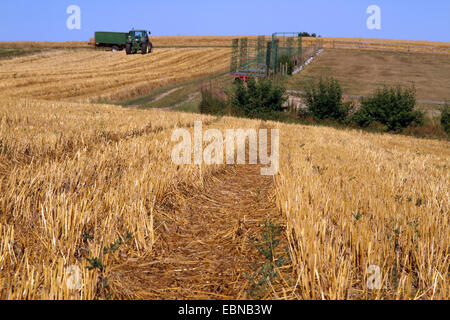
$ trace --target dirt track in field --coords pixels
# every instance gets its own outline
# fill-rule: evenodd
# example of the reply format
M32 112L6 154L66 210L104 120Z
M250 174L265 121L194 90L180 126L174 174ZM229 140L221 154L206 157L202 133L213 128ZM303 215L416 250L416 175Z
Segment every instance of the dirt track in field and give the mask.
M158 95L151 100L147 102L144 104L141 103L137 104L133 104L130 106L142 106L146 104L152 103L160 100L181 89L184 87L177 87L162 93Z
M188 98L185 100L178 103L171 107L165 108L161 108L161 110L172 110L177 108L192 101L198 97L201 93L199 92L195 92L190 94L189 94Z
M273 177L261 176L259 166L247 165L243 166L230 166L206 180L204 191L181 190L173 207L167 210L167 215L174 219L161 226L153 257L123 265L116 273L122 275L119 280L121 298L146 299L248 299L246 291L249 287L249 280L244 275L254 272L250 265L250 261L257 261L263 259L250 240L253 236L260 239L262 231L262 222L270 220L280 221L281 217L278 213L274 202L273 187ZM282 247L286 248L287 242L282 233ZM274 288L271 297L277 297Z

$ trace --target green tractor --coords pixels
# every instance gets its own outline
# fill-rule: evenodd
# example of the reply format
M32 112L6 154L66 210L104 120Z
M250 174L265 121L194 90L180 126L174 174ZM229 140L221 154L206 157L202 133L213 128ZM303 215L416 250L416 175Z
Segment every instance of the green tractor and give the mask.
M142 30L131 30L128 35L125 48L126 50L126 54L137 54L140 50L142 54L146 54L151 53L152 49L152 44L149 39L150 30L149 32Z

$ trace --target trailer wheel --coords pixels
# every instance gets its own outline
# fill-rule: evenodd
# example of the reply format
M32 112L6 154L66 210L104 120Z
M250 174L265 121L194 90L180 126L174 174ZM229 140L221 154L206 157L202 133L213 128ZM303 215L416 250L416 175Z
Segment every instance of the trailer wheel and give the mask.
M112 46L112 52L114 52L119 51L119 47L117 46Z
M131 44L128 44L127 42L126 47L126 53L127 55L131 54Z

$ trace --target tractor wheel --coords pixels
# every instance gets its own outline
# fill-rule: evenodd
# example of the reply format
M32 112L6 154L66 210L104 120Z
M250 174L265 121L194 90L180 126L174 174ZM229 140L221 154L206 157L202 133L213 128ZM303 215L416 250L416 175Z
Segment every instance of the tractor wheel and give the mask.
M144 55L148 53L148 45L147 43L143 43L142 46L142 54Z
M149 53L151 53L153 48L153 45L150 41L149 43Z
M126 44L126 53L127 55L131 54L131 44Z

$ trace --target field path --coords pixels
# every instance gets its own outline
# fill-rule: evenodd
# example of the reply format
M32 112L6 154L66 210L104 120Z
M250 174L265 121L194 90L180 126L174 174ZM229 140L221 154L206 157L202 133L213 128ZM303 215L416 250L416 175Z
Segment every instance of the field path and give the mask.
M168 213L173 220L165 224L160 232L161 238L156 241L158 245L155 249L153 257L122 266L120 284L122 298L155 299L243 299L247 298L245 289L249 288L249 282L244 274L252 275L251 261L263 259L249 238L261 238L262 222L270 220L279 221L281 219L274 202L273 187L273 177L260 176L260 166L252 165L229 166L205 181L204 192L183 190L183 199L177 201L173 208L169 208ZM283 236L281 247L286 247L287 240Z
M416 102L419 104L423 104L440 105L444 105L448 104L448 102L442 101L422 100L417 100ZM359 95L355 95L343 94L344 97L350 99L357 99L359 100L363 98L364 96ZM285 91L289 94L303 95L307 92L304 91L294 90L287 90Z
M152 99L149 101L145 103L140 103L132 104L129 106L134 106L134 107L138 106L139 107L158 101L183 88L183 86L180 86L164 92L156 96Z
M179 107L192 101L198 97L201 93L199 92L194 92L190 94L189 94L188 98L182 101L177 103L174 105L170 107L162 108L159 109L162 110L173 110Z

